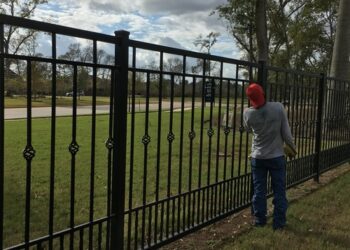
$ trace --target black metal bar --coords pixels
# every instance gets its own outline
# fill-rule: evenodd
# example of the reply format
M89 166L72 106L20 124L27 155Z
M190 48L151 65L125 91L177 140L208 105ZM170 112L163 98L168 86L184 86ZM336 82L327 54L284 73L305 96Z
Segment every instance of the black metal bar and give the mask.
M290 111L290 100L289 96L290 90L289 77L288 72L285 72L285 82L283 100L283 104L285 109L287 109L286 111L288 119L289 119ZM287 92L288 94L288 99L287 96Z
M230 127L229 124L229 120L231 123L230 117L230 108L229 110L230 104L230 85L231 85L230 81L227 81L227 87L226 92L227 90L226 103L226 119L224 132L225 136L224 151L224 168L223 179L226 180L227 174L227 166L228 146L228 138L230 131L230 130L233 126L233 124L230 124ZM225 191L229 187L226 183L227 187L225 188L224 189L223 206L225 206L225 199L226 201L226 209L228 209L230 200L229 198L230 190ZM233 154L231 154L231 157L233 157ZM236 121L231 121L234 122Z
M94 218L94 205L95 183L94 181L95 177L95 160L96 128L96 100L97 72L97 68L93 66L92 99L92 110L91 133L91 146L90 165L91 163L90 170L90 202L89 221L92 222ZM93 63L97 65L97 42L95 39L93 42ZM93 226L91 226L89 230L89 249L93 249Z
M278 85L279 77L279 73L278 71L274 72L276 73L275 85L275 89L273 97L273 99L275 102L278 101L277 94L278 96L278 87L279 83Z
M192 154L193 156L193 141L195 137L194 127L195 103L195 94L196 82L196 78L193 78L192 85L192 97L191 116L191 120L189 138L190 139L189 146L189 153L190 157L189 158L188 187L188 188L189 193L192 189L193 159ZM190 207L190 203L191 197L189 194L188 199L188 218L187 225L189 228L190 224ZM200 186L200 180L199 178L198 182L199 188ZM198 203L198 213L200 208L199 205L199 200ZM192 219L194 220L194 216ZM201 176L201 175L202 174L198 175Z
M317 115L316 134L315 149L316 151L314 163L314 171L315 175L314 180L319 183L320 165L320 155L321 151L322 133L321 135L322 127L323 106L324 100L324 91L326 80L325 81L325 76L322 72L319 84L319 89L318 104L317 109L318 107Z
M113 125L114 121L113 116L114 101L115 97L114 98L115 80L115 70L111 70L110 95L109 115L108 138L106 142L106 148L108 149L107 164L107 217L110 218L111 215L111 189L112 163L112 155L113 147L115 147L115 144L113 138ZM106 243L106 249L110 249L110 237L111 225L111 221L110 219L107 222Z
M311 143L311 154L314 154L316 151L315 145L316 135L317 117L317 112L318 112L317 108L318 100L318 93L314 92L316 91L311 91L312 93L312 126L311 131L312 141L313 143ZM312 89L316 89L317 85L317 79L315 79L314 85ZM321 132L321 137L320 139L322 143L322 135L324 128L323 128ZM321 120L321 123L323 123L323 117ZM321 146L321 151L322 149L322 144Z
M54 194L55 172L55 167L56 137L56 83L57 67L55 61L52 65L52 96L51 101L52 99L51 116L51 144L50 167L50 190L49 213L49 235L53 235L54 212ZM55 59L56 57L56 35L54 32L52 35L52 58ZM49 241L49 249L53 249L53 242L51 237Z
M326 85L326 89L327 97L325 101L326 101L326 105L324 105L325 110L325 114L326 118L325 120L326 122L324 128L325 126L325 132L324 136L325 144L325 149L327 149L327 151L330 147L330 128L332 124L331 123L331 113L330 115L331 107L331 100L330 100L332 97L332 88L331 90L332 81L336 81L334 80L329 80L328 84ZM326 154L325 161L326 159L327 165L329 161L329 154Z
M84 248L84 233L83 229L79 231L79 250L83 250Z
M159 79L158 100L158 126L157 131L158 129L157 140L157 150L156 171L156 178L155 197L156 203L159 199L159 192L160 170L160 160L161 145L162 113L162 103L163 95L162 97L163 89L163 61L164 55L162 51L160 54L160 68ZM157 242L157 238L158 230L157 226L158 224L158 203L155 208L155 225L154 242Z
M77 123L77 79L78 71L77 66L74 66L73 73L73 96L72 119L72 140L70 146L69 145L69 150L71 154L71 176L70 187L71 191L70 204L70 228L73 229L75 225L75 190L75 178L76 180L75 172L75 168L76 160L75 156L79 149L79 145L76 141ZM70 249L74 249L74 232L75 231L71 230L70 239Z
M86 62L73 61L61 59L55 58L57 59L43 57L35 56L20 55L14 54L8 54L4 53L3 55L5 59L6 58L10 59L27 61L28 60L34 62L53 63L65 65L75 66L88 67L97 67L104 69L110 69L110 70L115 68L115 66L102 64L97 64Z
M138 48L153 51L162 51L165 53L196 58L206 60L218 61L231 64L238 64L248 66L250 65L257 68L258 64L240 60L217 56L209 54L190 51L164 46L148 43L134 40L130 40L130 46L134 46Z
M307 140L310 138L312 122L312 109L310 103L311 99L312 101L312 96L311 96L313 91L311 91L312 89L312 80L310 76L309 78L307 92L307 109L306 126L306 131L305 136ZM312 143L311 142L306 144L306 154L308 155L312 154L311 147Z
M216 157L215 176L215 180L216 184L218 182L219 174L219 164L220 166L219 159L220 148L221 122L222 100L222 87L223 83L221 78L219 84L219 103L217 131L217 136L216 153ZM221 209L221 197L222 193L220 188L219 197L219 204L218 201L218 194L217 185L215 188L215 195L214 210L215 216L217 213L217 205L219 205L219 212ZM220 68L220 78L222 77L223 73L223 64L221 61Z
M238 176L241 176L242 158L242 154L243 154L242 150L244 128L243 127L243 117L245 93L244 92L244 83L242 83L241 96L240 118L240 124L239 133L240 131L239 138L239 145L238 172ZM239 178L238 181L238 193L237 201L241 206L243 199L242 201L242 197L243 183L241 178Z
M131 71L136 71L140 73L160 74L158 69L156 69L140 68L136 67L135 68L131 67L129 67L130 72ZM224 77L220 78L219 76L206 76L207 79L220 80L226 81L230 80L231 81L235 80L237 79L236 78ZM94 64L90 63L74 62L62 60L62 64L72 64L72 65L76 63L80 66L91 66ZM169 75L174 74L174 76L183 76L183 75L183 74L179 72L169 71L163 70L163 74L165 75ZM201 77L203 76L196 73L192 73L186 72L186 74L184 74L184 76L189 77ZM249 83L249 80L242 78L237 78L238 81L242 82L246 82ZM102 66L107 68L111 68L113 66L107 65L105 65L101 64ZM9 57L13 57L15 58L20 57L22 56L10 55L9 56ZM47 60L51 61L53 59L47 59L43 58L42 60ZM28 57L23 56L26 58Z
M183 151L184 131L184 117L185 97L185 88L186 84L185 80L186 80L185 76L186 72L186 56L184 56L183 59L183 64L182 73L183 73L181 85L182 85L181 94L181 113L180 130L179 161L179 165L178 190L178 194L182 194L182 181L183 161ZM177 209L178 207L177 214L177 232L180 232L180 227L181 221L180 223L181 209L181 199L178 199L178 204ZM190 158L192 158L192 153L190 153ZM193 108L192 110L193 113ZM193 103L192 106L193 107Z
M200 131L200 136L199 155L199 161L198 180L198 187L201 187L202 183L201 181L202 177L202 166L203 158L202 160L203 154L203 138L204 120L204 116L205 98L204 94L205 88L205 76L206 60L204 60L203 63L203 69L202 88L202 94L201 112ZM202 220L204 220L204 213L205 209L204 202L204 194L203 192L202 201Z
M207 136L209 137L208 154L208 159L207 178L207 185L210 185L211 181L211 173L212 149L212 137L214 136L213 123L213 112L214 102L210 102L209 121L209 128L207 131ZM210 204L210 206L210 216L213 217L213 206L214 208L213 200L214 196L213 191L213 189L210 189L211 191L210 203L208 201L207 204L207 220L209 217L209 211L208 209ZM212 80L212 88L215 88L215 82L216 81ZM208 188L207 199L209 201L209 190ZM210 60L209 62L209 71L210 69Z
M192 221L191 226L192 228L195 224L195 218L196 208L195 210L196 206L196 194L197 193L193 192L192 199L192 213L191 217L192 215Z
M174 236L175 232L175 199L172 199L172 224L171 222L172 227L171 225L172 231L172 237Z
M240 65L236 65L236 79L234 83L235 83L234 90L235 97L234 98L234 116L233 121L234 121L233 125L232 142L232 149L231 168L231 180L234 176L234 172L235 168L234 169L235 159L235 145L236 139L235 141L236 133L236 128L237 108L237 104L238 84L239 66ZM237 203L236 202L236 189L237 185L232 180L230 190L231 188L231 196L230 194L231 200L231 204L232 204L231 208L234 208Z
M42 250L43 248L41 243L38 243L37 246L37 250Z
M301 156L305 156L305 144L306 146L304 134L305 127L305 123L306 105L306 94L305 81L303 76L301 76L301 105L300 110L301 108L300 120L300 124L301 124L300 128L299 135L301 138L302 145L301 152ZM303 173L303 177L305 174L306 173ZM305 170L306 170L306 168L302 168Z
M116 41L120 41L120 46L115 46L115 65L121 66L120 70L116 71L116 77L114 93L114 119L119 119L114 123L113 130L113 136L115 143L118 146L113 148L113 161L112 184L112 213L113 215L111 223L111 249L123 249L124 243L124 228L125 184L126 156L126 144L127 122L127 105L128 85L127 87L128 79L128 63L129 41L129 32L125 31L115 31Z
M273 100L271 98L273 94L274 84L270 84L269 87L270 85L269 92L266 92L266 97L268 97L267 101L268 100L269 101Z
M149 100L150 94L149 96L150 90L150 75L151 74L147 73L146 86L146 100L145 121L145 133L142 140L144 145L144 156L143 177L143 186L142 203L144 207L142 210L142 224L141 228L142 232L141 237L141 246L144 247L145 233L145 207L147 200L147 186L148 164L148 143L149 145L151 139L149 135Z
M135 88L136 82L136 74L135 70L132 74L132 95L131 116L131 125L130 134L131 132L130 139L130 160L129 193L129 199L128 203L129 211L132 207L133 197L133 191L134 169L134 151L135 129L135 96L136 92ZM127 249L131 249L131 231L132 215L130 212L128 219L128 234ZM136 49L134 46L132 49L133 53L132 62L132 66L135 67L136 65Z
M3 240L4 215L4 137L5 133L4 128L4 112L5 108L4 99L5 71L5 64L3 55L4 51L4 25L0 20L0 249L2 249L4 245Z
M25 149L23 153L26 160L26 193L25 216L25 229L24 240L26 244L29 244L30 236L30 225L31 191L31 161L35 154L35 152L32 146L32 66L31 61L27 61L27 144ZM29 245L26 245L27 250Z
M161 205L161 221L160 225L161 223L160 228L160 239L161 241L163 240L163 236L164 220L164 202L162 202Z
M175 139L175 135L173 130L174 124L174 94L175 76L176 75L172 74L170 80L170 88L171 86L170 93L170 116L169 125L168 144L169 142L168 149L169 147L168 156L168 190L166 191L170 191L166 196L171 197L171 183L172 165L172 159L173 143ZM173 199L171 228L172 228L172 233L174 236L174 229L175 209L175 204ZM168 200L167 206L169 210L170 209L170 205ZM170 214L168 211L168 216L169 218ZM170 225L168 225L168 228L170 228Z
M295 118L294 116L295 122L295 129L294 129L296 137L295 142L296 140L296 145L298 145L298 151L302 150L301 149L300 142L300 125L301 127L300 120L300 110L301 106L300 103L299 103L301 99L300 94L301 89L299 81L299 75L294 74L296 75L294 75L296 90L295 88L296 93L295 104ZM298 179L302 178L301 173L301 171L302 169L300 165L297 169L297 179Z
M138 248L138 221L139 223L138 215L138 211L137 209L135 216L135 229L134 244L134 249L137 250Z
M192 80L192 84L191 111L191 120L190 125L189 140L190 138L189 147L189 174L188 185L189 189L187 190L191 191L192 189L192 180L193 160L193 139L194 141L196 135L195 132L194 127L195 107L195 103L196 83L196 79L194 76ZM199 217L200 211L200 194L199 192L197 199L198 199L197 204L197 224L198 224L200 220L200 215ZM198 188L202 187L201 186L201 166L199 166L198 183ZM203 102L203 98L202 96L202 100Z
M167 172L167 197L170 198L171 194L171 184L172 164L172 145L173 141L175 138L175 136L173 132L173 118L174 98L174 75L171 75L171 79L170 82L171 86L170 101L170 110L169 127L168 138L167 136L168 144L168 162L167 167L168 165ZM169 223L170 211L169 213L170 208L169 199L167 202L167 207L166 228L166 236L169 237L169 230L170 226Z
M112 36L99 33L72 28L67 27L38 21L32 20L25 18L18 17L0 14L0 23L21 27L25 28L38 30L47 32L52 33L60 34L88 39L97 39L104 42L111 43L116 43L115 38Z
M60 250L63 250L64 248L64 236L62 236L64 235L60 236Z
M151 239L152 231L152 206L149 207L148 222L148 231L147 242L149 248L151 246L152 238Z
M99 223L98 226L98 249L101 250L102 248L102 223Z

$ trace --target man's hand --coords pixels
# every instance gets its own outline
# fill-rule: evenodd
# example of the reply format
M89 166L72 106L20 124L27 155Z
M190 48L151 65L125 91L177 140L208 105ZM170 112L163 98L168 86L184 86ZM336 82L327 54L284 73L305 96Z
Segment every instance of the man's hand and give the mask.
M297 151L292 147L287 144L285 144L284 147L284 151L286 156L292 159L293 158L297 155Z

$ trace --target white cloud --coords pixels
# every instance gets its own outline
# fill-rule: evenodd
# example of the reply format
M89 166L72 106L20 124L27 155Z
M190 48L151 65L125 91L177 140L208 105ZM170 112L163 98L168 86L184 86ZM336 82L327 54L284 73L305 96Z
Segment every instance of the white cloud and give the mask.
M211 11L218 5L226 2L226 0L194 0L190 1L186 0L135 0L131 3L124 0L77 0L73 2L69 0L53 0L49 5L44 8L38 8L36 14L36 19L41 19L48 20L53 23L71 27L105 33L112 35L114 31L122 29L127 30L131 33L131 39L139 40L168 46L198 51L192 42L201 34L205 36L212 31L220 32L221 36L219 37L218 42L213 48L213 54L231 56L237 55L232 38L227 34L225 26L215 15L210 16Z
M105 11L128 12L132 12L137 11L143 14L152 15L162 15L192 13L200 11L211 11L217 7L217 6L226 2L226 0L186 0L134 0L131 5L130 2L123 0L88 0L86 1L82 0L78 0L87 4L93 9Z

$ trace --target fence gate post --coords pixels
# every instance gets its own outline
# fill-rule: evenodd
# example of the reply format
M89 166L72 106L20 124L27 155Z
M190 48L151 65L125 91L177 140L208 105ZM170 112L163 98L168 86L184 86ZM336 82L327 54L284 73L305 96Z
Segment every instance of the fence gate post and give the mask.
M4 50L4 24L0 22L0 249L3 249L3 226L4 222L3 218L4 218L3 214L4 210L4 107L5 109L4 102L4 92L5 76L4 78L5 73Z
M323 117L324 90L326 81L325 80L325 74L321 72L320 83L319 81L318 102L317 111L316 132L315 148L314 169L314 181L319 182L320 168L320 156L321 152L322 132L322 121Z
M121 30L115 32L116 39L115 54L115 77L113 99L113 136L114 142L113 153L112 186L112 202L111 235L111 249L123 250L124 226L125 190L126 156L126 144L127 122L127 101L128 79L128 62L129 40L129 32Z

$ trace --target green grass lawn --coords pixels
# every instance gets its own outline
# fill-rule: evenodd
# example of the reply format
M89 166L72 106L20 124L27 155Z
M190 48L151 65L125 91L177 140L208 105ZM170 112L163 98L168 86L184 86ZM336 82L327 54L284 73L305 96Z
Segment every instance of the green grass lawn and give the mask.
M271 228L271 220L266 228L255 228L233 240L226 240L221 243L219 247L226 250L235 249L315 249L350 249L350 197L348 193L350 189L350 172L340 177L328 185L305 197L291 204L289 208L287 217L288 225L285 230L274 232Z
M131 208L143 205L143 192L144 178L146 182L146 203L153 202L157 194L156 186L158 181L158 194L160 199L165 198L168 192L172 195L176 195L179 191L180 180L182 192L208 184L242 174L250 172L250 165L248 159L251 138L237 132L233 137L232 129L226 137L223 128L218 128L218 107L214 108L211 116L209 104L204 110L203 127L201 122L202 116L200 108L184 111L183 128L183 143L180 145L181 131L181 112L174 112L172 118L173 122L171 128L174 135L174 141L170 144L168 140L171 116L171 112L150 112L147 118L144 112L135 114L134 141L131 145L131 114L128 115L126 192L126 208L128 208L129 195L132 200ZM24 226L24 216L26 196L26 162L21 151L25 148L27 138L26 127L26 120L5 121L5 201L4 224L5 247L23 242ZM51 142L51 118L46 118L32 119L32 144L36 153L31 165L31 240L48 234ZM56 124L55 153L55 189L54 230L59 231L69 227L70 205L71 155L68 149L72 136L72 117L59 117ZM92 116L78 116L77 121L77 142L80 147L76 156L75 177L75 225L89 221L89 208L91 161L91 136ZM109 115L97 115L96 120L96 132L94 190L94 219L105 217L107 209L107 191L108 151L104 145L108 137L109 123ZM147 132L150 137L150 142L146 148L141 139ZM132 180L133 192L129 194L130 172L134 174ZM192 127L196 135L191 143L189 136ZM208 132L211 125L215 134L209 139ZM131 160L130 155L132 149L134 153L132 171L130 164ZM217 156L226 152L231 156L225 157ZM157 179L157 168L159 168L159 178ZM168 183L168 174L172 177ZM145 158L145 148L148 152ZM199 140L203 134L203 141ZM191 185L189 175L191 171ZM213 118L210 126L210 117ZM222 109L221 114L226 111Z

